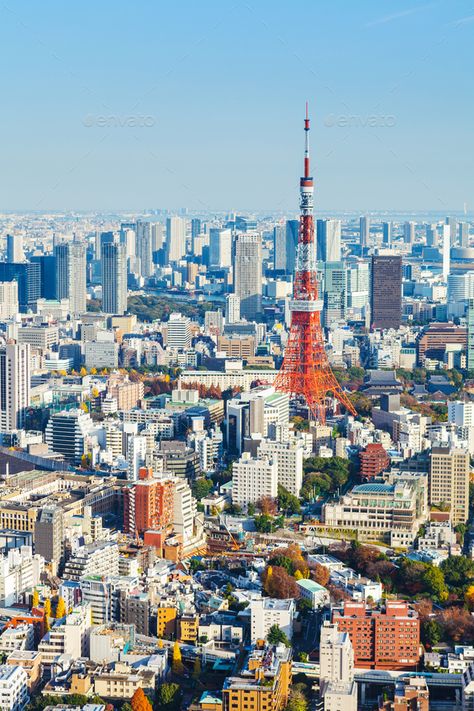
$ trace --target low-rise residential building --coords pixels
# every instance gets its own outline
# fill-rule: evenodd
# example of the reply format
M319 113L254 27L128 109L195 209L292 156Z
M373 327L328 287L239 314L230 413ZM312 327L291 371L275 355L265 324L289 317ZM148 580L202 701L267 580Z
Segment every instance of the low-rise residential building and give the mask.
M287 636L291 640L293 633L293 623L296 611L296 605L293 599L260 598L252 600L250 604L251 622L251 640L254 644L259 640L266 640L269 630L273 625L277 625Z
M291 662L291 650L280 644L277 648L267 647L252 650L240 674L226 678L223 690L223 711L244 711L248 709L276 711L281 711L286 705L288 700L292 677Z

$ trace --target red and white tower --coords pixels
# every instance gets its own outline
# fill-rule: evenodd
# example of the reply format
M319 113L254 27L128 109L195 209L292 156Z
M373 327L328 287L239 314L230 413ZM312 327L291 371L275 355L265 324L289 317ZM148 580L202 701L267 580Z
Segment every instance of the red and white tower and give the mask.
M336 379L331 369L325 349L320 315L323 301L319 299L318 291L313 212L313 199L314 183L310 174L309 141L310 121L308 115L308 106L306 103L304 174L300 181L300 219L293 294L290 304L291 314L291 327L283 363L274 383L276 389L288 393L293 399L305 401L313 418L324 423L326 415L328 396L332 394L351 414L356 415L355 409Z

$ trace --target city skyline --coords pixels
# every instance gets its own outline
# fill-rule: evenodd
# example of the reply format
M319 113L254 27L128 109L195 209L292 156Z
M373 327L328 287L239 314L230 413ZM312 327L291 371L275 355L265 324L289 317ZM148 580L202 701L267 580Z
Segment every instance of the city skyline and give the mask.
M446 1L393 6L366 1L341 13L325 1L304 9L309 31L301 40L300 14L280 3L225 7L210 1L196 8L187 2L177 10L140 5L133 10L123 7L112 16L110 2L94 9L94 23L53 2L44 10L26 2L3 8L2 50L8 69L3 88L9 99L3 118L6 140L0 211L97 210L142 211L150 207L189 208L195 212L230 209L295 211L295 175L299 174L297 127L304 100L310 100L318 214L339 210L461 211L472 195L473 181L468 159L472 139L469 132L473 98L469 90L469 41L472 36L472 9L465 1L452 8ZM142 37L128 52L131 36Z

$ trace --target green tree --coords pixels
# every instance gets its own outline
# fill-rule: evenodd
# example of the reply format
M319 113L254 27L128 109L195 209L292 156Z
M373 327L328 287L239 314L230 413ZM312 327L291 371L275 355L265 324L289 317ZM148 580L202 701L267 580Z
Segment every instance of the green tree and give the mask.
M163 683L158 689L156 696L156 711L177 711L181 705L182 695L180 686L176 683Z
M251 503L249 503L247 507L247 512L249 516L255 516L256 510L256 508L255 504Z
M299 499L288 491L283 486L279 485L278 488L278 508L285 511L290 514L297 514L301 512L301 507Z
M193 481L192 486L192 492L194 497L199 501L209 495L213 488L213 482L205 477L201 477Z
M474 561L464 556L451 556L442 562L440 567L444 575L445 580L449 590L452 590L461 595L464 591L474 579Z
M280 628L277 624L271 626L267 635L267 641L271 644L276 645L282 643L289 648L290 642L286 634Z
M422 579L427 593L429 593L430 597L439 601L447 600L448 593L443 573L438 567L430 565L425 571Z
M307 699L303 693L298 689L292 689L288 701L286 708L286 711L308 711L309 704Z
M421 627L421 640L423 644L427 647L431 649L435 646L441 641L442 635L442 631L439 623L435 619L431 618L428 618L422 622Z

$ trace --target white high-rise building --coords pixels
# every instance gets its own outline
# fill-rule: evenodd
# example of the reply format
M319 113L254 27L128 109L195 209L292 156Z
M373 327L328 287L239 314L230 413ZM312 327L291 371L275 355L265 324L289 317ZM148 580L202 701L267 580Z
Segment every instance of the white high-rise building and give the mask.
M167 325L167 347L174 350L187 349L191 346L191 338L190 319L178 313L171 313Z
M127 479L130 481L137 481L139 469L145 465L147 450L147 440L146 436L136 435L130 437L128 453L128 462Z
M260 458L262 459L252 458L250 453L244 452L239 460L233 463L232 490L232 502L240 506L246 506L249 504L255 504L264 497L276 498L278 494L278 470L276 458L274 459Z
M453 423L461 427L470 427L474 426L474 402L454 401L448 401L448 422Z
M451 229L450 225L444 224L442 227L442 267L443 279L446 283L450 270L450 261L451 239Z
M210 266L229 267L232 265L232 231L229 229L210 228Z
M320 696L324 699L324 711L357 711L357 685L354 681L354 654L349 634L339 632L336 624L324 621L321 628L320 647Z
M317 220L317 257L318 261L331 262L339 262L341 259L341 221L336 219L325 219L323 220Z
M182 536L184 546L192 540L194 532L194 522L197 511L196 504L196 500L193 498L191 489L187 481L183 479L176 478L172 480L174 484L173 495L173 528L175 533Z
M250 602L251 624L251 643L254 644L259 640L266 640L268 634L272 626L277 625L281 631L285 633L290 641L293 635L293 623L296 612L296 605L293 599L260 598L262 599L254 599Z
M16 263L24 261L23 240L21 235L16 235L8 234L6 238L6 261L10 263Z
M176 262L183 258L186 253L186 223L183 218L175 216L167 219L166 226L166 244L167 262Z
M415 222L411 221L404 222L404 242L409 244L413 244L415 240Z
M226 307L225 314L226 324L232 324L240 322L240 298L235 294L228 294L226 297Z
M10 282L0 282L0 318L5 319L13 318L19 313L18 290L18 282L14 280Z
M144 278L148 278L153 274L154 270L152 258L152 234L149 222L137 220L136 225L136 255L140 260L141 274Z
M261 238L259 234L246 233L237 235L234 245L234 292L240 299L240 315L250 320L254 319L262 312L262 249Z
M361 216L359 221L360 231L360 243L362 248L366 248L368 246L370 237L370 218L367 216Z
M279 442L265 439L261 443L258 451L259 455L273 459L277 461L278 485L282 486L289 492L299 498L303 480L303 461L304 447L302 442L291 441L285 442Z
M0 606L5 607L12 606L19 602L22 595L33 588L40 583L41 574L44 568L44 558L38 554L33 555L31 546L21 546L20 548L9 550L7 554L0 558Z
M56 298L60 300L65 298L69 299L69 306L71 314L78 315L86 311L86 297L87 293L86 284L86 245L82 242L70 242L58 244L54 247L54 252L56 259Z
M26 409L29 405L30 393L31 368L30 364L31 350L29 344L18 344L8 343L0 347L0 432L8 432L23 427L25 418Z
M29 702L28 687L28 677L25 669L21 666L10 664L2 664L0 667L0 711L22 711Z

